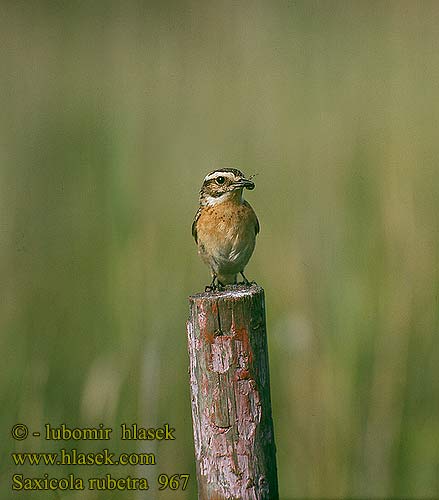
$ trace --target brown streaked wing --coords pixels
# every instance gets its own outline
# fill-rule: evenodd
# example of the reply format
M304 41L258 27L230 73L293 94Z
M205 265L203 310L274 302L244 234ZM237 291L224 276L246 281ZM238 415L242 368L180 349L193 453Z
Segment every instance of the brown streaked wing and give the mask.
M192 225L192 235L194 238L196 243L198 243L197 236L197 223L199 218L201 214L201 207L199 207L195 215Z
M255 232L256 236L259 232L260 230L260 225L257 217L256 214L250 204L245 200L244 199L244 203L246 207L250 209L254 217L255 227Z

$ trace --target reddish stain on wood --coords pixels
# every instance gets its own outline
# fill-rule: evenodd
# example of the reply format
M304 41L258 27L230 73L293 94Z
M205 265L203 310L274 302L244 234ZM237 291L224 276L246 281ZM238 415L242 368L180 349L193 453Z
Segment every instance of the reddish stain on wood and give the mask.
M213 302L212 305L212 313L213 315L217 315L218 313L218 306L216 302Z
M235 381L241 380L245 380L249 378L250 376L250 374L248 370L244 369L237 369L235 373Z
M236 330L235 331L235 338L243 343L242 350L246 353L248 353L248 362L252 364L253 358L253 353L250 342L248 329L246 327L242 327Z

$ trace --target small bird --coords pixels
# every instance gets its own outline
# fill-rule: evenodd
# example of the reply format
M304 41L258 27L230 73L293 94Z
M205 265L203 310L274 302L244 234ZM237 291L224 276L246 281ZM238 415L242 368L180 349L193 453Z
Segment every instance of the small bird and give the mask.
M256 237L260 229L257 217L249 203L243 199L243 188L253 190L255 186L251 178L247 180L242 172L233 168L222 168L209 173L204 179L200 192L200 204L192 225L192 234L198 246L198 253L211 270L212 282L205 290L214 290L228 285L237 283L237 274L241 273L245 284L250 284L243 272L254 250Z

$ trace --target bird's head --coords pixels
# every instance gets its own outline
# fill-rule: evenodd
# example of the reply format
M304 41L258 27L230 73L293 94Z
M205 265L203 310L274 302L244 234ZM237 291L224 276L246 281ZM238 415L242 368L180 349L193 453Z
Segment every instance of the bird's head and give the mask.
M250 190L254 189L255 185L252 180L246 179L243 173L237 169L229 168L222 168L214 171L208 174L204 179L200 192L200 203L203 205L214 205L230 199L236 198L238 200L242 200L242 192L245 187Z

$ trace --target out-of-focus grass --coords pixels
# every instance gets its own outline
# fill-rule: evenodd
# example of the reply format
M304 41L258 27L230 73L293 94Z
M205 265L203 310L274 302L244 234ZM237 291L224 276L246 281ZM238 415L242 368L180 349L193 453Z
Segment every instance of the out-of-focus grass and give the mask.
M197 256L189 231L204 173L218 166L238 166L248 174L257 173L256 190L247 196L257 211L263 228L247 274L266 288L272 386L281 494L286 497L393 496L431 497L439 495L439 278L438 185L439 61L438 4L434 2L363 2L205 3L106 2L28 5L4 2L0 19L1 113L0 126L0 347L3 357L0 383L2 450L54 450L65 445L30 440L12 445L8 429L18 420L40 429L45 422L82 426L103 423L116 429L122 421L153 426L168 422L177 429L175 443L129 444L112 441L114 451L144 450L158 453L155 469L119 469L111 474L155 477L156 472L190 472L193 476L188 493L169 493L169 498L195 498L195 487L185 333L186 295L202 289L209 275ZM0 479L7 499L13 467L5 456ZM121 498L110 493L93 494L87 490L64 498L98 499ZM33 476L55 471L33 467L25 472ZM109 471L88 469L77 473L87 477ZM90 443L78 443L80 450L90 451ZM142 498L127 492L123 498Z

